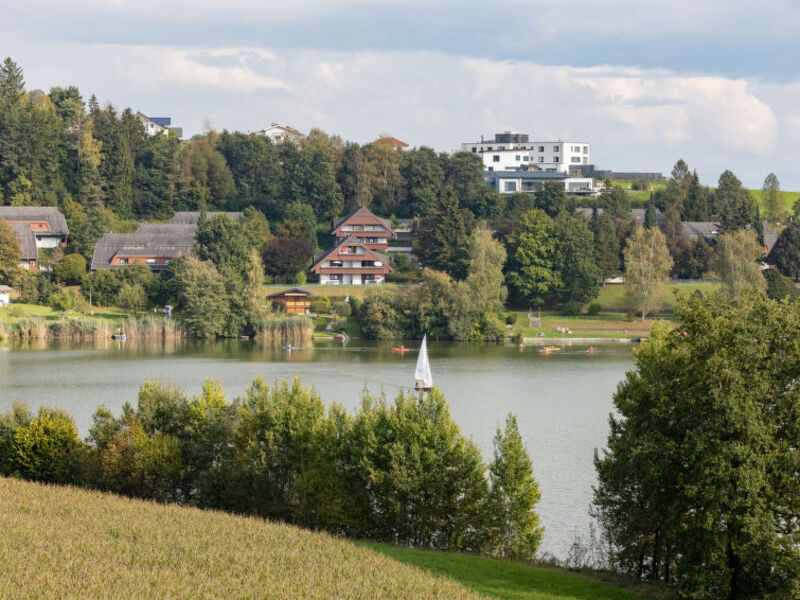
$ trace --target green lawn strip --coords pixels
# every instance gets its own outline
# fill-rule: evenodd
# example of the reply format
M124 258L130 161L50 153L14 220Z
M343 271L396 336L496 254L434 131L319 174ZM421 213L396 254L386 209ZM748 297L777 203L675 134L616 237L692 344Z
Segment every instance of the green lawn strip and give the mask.
M289 289L293 287L298 287L309 290L313 296L326 296L329 298L343 298L347 296L353 297L361 299L372 286L370 285L325 285L313 283L299 284L275 284L272 283L264 285L268 295L270 294ZM380 284L387 287L397 286L399 284L390 283Z
M48 306L15 302L10 306L21 308L25 313L25 317L34 316L41 317L48 321L57 320L63 317L62 313L55 312ZM129 316L134 316L134 313L115 307L104 307L100 308L94 308L94 314L89 314L81 315L77 313L69 313L65 316L72 316L91 317L107 319L120 319ZM0 319L7 321L11 321L16 320L16 317L11 317L7 309L0 309Z
M658 597L645 595L590 578L580 573L555 568L530 566L525 564L464 554L417 550L375 543L363 543L363 545L403 563L414 565L433 574L445 576L490 598L517 600L639 600Z

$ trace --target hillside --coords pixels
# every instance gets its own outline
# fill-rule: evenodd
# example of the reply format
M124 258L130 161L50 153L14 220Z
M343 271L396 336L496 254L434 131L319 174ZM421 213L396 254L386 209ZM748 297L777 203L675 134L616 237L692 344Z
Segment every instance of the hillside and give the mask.
M0 586L3 597L136 598L398 598L419 599L480 597L455 583L426 573L340 539L287 526L221 513L157 504L71 488L49 486L0 478Z
M541 600L634 600L642 596L572 573L464 555L415 551L380 545L366 547L324 534L252 518L135 500L107 494L0 478L0 566L0 586L7 597L154 598L383 598L525 598Z

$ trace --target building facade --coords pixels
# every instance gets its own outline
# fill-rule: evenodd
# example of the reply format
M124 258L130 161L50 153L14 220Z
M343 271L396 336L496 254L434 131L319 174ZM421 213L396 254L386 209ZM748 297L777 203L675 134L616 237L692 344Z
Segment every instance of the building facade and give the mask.
M549 172L568 172L570 168L582 165L589 165L590 157L590 146L587 142L571 141L531 141L528 134L510 131L495 134L494 140L465 143L461 145L463 151L478 154L482 157L485 171L503 171L524 168Z
M488 188L501 194L526 193L534 193L544 188L545 184L549 182L556 182L563 186L566 193L573 195L592 195L597 193L594 180L590 178L583 178L571 177L564 172L513 170L506 170L502 171L484 171L484 180Z
M142 123L147 135L151 136L158 135L168 135L171 130L179 139L182 138L182 127L173 127L171 123L171 117L149 117L140 112L137 112L137 116Z
M294 128L276 123L271 123L270 127L255 132L256 135L268 138L274 144L280 144L284 142L289 142L296 144L306 136Z
M0 218L5 219L10 225L21 250L20 265L25 270L35 271L39 269L40 249L62 248L66 246L69 232L65 217L56 207L26 207L0 206Z
M334 221L332 234L338 243L351 236L371 249L381 252L386 252L388 248L390 239L395 236L390 221L376 216L365 207L359 207L349 214Z
M174 258L190 255L195 245L195 235L196 225L162 224L141 224L135 233L107 233L96 243L91 264L91 270L110 269L118 269L134 264L144 264L154 271L164 270Z
M349 236L339 242L336 247L315 257L314 263L310 270L317 275L321 284L337 285L355 285L378 284L384 283L386 275L393 271L388 257L370 248L369 244L359 240L354 236Z

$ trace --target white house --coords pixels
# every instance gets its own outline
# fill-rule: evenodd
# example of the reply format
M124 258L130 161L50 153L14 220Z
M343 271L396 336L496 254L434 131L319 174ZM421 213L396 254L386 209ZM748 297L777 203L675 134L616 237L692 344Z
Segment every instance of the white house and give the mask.
M159 135L168 135L169 131L173 131L179 138L182 138L182 128L178 127L172 127L170 117L149 117L140 112L137 112L137 116L143 124L146 134L150 136Z
M266 137L274 144L279 144L286 141L293 143L296 143L305 137L302 133L292 127L271 123L271 127L254 132L258 135Z
M10 303L10 293L12 292L12 288L8 286L4 285L0 285L0 307L8 307Z
M528 134L509 131L495 134L494 140L465 143L461 144L463 151L482 155L485 171L504 171L522 168L552 172L568 172L570 167L589 164L590 156L590 147L587 142L569 141L531 141Z
M511 194L519 192L534 193L543 188L547 182L554 181L562 185L567 194L580 195L594 195L597 191L593 178L577 177L570 177L566 172L556 171L506 170L502 171L484 172L484 179L487 187L499 193L506 194Z

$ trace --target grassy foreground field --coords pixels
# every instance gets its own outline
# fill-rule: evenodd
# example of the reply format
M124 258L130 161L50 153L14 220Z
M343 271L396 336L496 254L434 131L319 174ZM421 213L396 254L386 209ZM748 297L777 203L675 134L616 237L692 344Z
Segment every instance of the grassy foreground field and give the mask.
M384 555L331 536L255 519L187 508L157 504L70 488L49 486L0 478L0 596L10 598L219 598L322 599L343 598L472 599L480 596L452 581L397 562Z
M459 554L417 551L376 544L356 544L324 534L257 519L170 505L163 505L73 488L44 485L0 477L0 596L12 598L203 598L338 599L363 598L451 599L626 600L668 598L652 587L633 591L575 573Z

